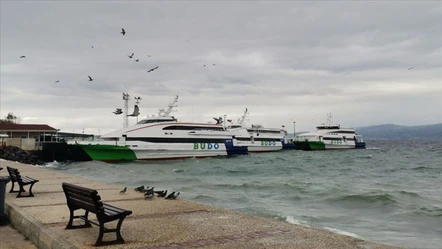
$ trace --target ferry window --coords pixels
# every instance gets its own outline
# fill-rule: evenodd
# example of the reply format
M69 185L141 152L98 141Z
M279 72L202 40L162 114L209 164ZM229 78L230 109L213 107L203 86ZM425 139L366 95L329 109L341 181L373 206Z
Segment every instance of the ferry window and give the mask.
M163 128L163 130L203 130L220 131L224 131L224 128L222 127L213 127L207 126L209 127L199 126L187 126L171 125L173 126L168 126Z

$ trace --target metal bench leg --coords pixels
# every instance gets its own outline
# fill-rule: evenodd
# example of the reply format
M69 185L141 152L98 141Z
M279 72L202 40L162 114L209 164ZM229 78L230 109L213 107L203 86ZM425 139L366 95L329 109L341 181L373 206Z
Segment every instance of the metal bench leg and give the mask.
M9 192L10 193L19 192L17 191L12 190L14 189L15 182L11 181L13 182L11 182L12 184L11 188Z
M20 195L24 192L26 192L23 187L24 186L20 186L20 190L17 192L19 192L16 198L25 197L34 197L34 195L32 193L32 188L35 183L36 182L32 183L29 190L29 194L24 196Z
M65 229L75 229L84 228L88 228L92 226L89 221L88 219L88 215L89 211L86 211L84 215L82 216L75 216L74 214L74 210L70 210L70 216L69 221ZM81 225L73 225L73 220L76 218L80 218L84 220L85 222L85 224Z
M31 184L29 190L29 195L30 197L34 197L33 193L32 192L33 184L34 186L35 182Z
M67 229L72 229L73 227L72 225L74 217L74 211L72 210L70 210L70 216L69 221L66 227L64 228Z
M116 230L116 237L118 242L123 243L125 242L121 235L120 231L122 223L126 216L125 216L121 218L120 219L118 222Z
M24 197L28 197L26 196L22 196L21 193L24 192L23 186L22 188L20 185L20 190L18 192L18 196L17 194L16 198Z
M104 223L102 222L100 222L99 227L99 235L96 241L95 246L99 246L107 244L105 243L103 243L102 238L103 240L104 230L105 232Z

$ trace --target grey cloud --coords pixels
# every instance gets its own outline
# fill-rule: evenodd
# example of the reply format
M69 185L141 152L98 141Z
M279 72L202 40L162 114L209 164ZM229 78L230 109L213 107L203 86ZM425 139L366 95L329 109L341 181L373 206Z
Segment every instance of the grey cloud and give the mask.
M1 1L0 64L1 115L12 111L29 121L50 122L62 129L89 128L95 132L100 126L104 129L120 128L121 118L111 115L113 108L122 107L121 92L144 98L140 104L142 114L154 114L158 108L164 108L175 94L180 94L180 106L176 116L204 121L222 113L239 116L245 105L254 110L253 121L269 126L277 126L297 120L300 129L311 129L320 121L325 121L325 113L332 112L341 124L346 123L356 126L384 123L421 124L441 122L442 118L434 114L427 106L441 105L442 93L442 37L439 32L442 21L442 4L438 2L322 2L262 2L204 2L198 1L188 2L103 2L99 1L27 2ZM156 65L159 69L151 73L145 72ZM124 36L119 33L123 26L128 33ZM87 81L87 75L92 75L94 82ZM402 110L392 114L393 107ZM126 56L135 52L133 60Z

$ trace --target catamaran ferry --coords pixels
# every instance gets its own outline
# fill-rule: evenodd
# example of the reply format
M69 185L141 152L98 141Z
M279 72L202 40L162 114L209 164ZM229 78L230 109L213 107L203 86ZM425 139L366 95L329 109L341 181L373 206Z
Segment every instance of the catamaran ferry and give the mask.
M177 107L178 97L177 95L174 100L169 106L167 110L160 109L158 116L145 118L132 126L118 130L102 136L100 140L94 141L69 141L69 151L79 158L86 160L115 161L126 160L152 160L173 159L196 158L210 157L243 154L247 154L248 150L247 146L241 146L235 137L239 134L238 131L234 131L226 130L222 124L217 124L186 122L180 122L174 117L170 115L174 107Z
M318 150L341 149L365 149L366 145L363 140L362 136L357 134L354 128L341 128L340 125L334 125L331 120L332 118L330 113L327 120L327 124L322 124L316 127L318 129L314 132L304 133L296 136L294 139L294 143L295 149L300 150Z
M227 129L232 131L240 133L234 137L238 140L239 145L247 146L249 152L269 152L282 150L285 139L287 132L284 128L265 128L259 124L253 124L250 126L245 126L245 120L249 113L247 107L244 113L238 120L237 124L232 124L227 126ZM246 133L242 132L245 128Z

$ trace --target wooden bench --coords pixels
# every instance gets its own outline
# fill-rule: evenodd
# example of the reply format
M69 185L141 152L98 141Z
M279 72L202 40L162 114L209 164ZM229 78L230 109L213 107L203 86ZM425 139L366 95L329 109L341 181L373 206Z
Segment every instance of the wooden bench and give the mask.
M67 204L70 211L70 219L65 229L73 229L91 227L91 223L99 227L99 235L96 241L95 246L107 245L125 243L121 235L120 231L122 223L126 216L132 214L132 211L122 209L117 207L102 203L101 198L96 190L91 189L67 183L62 183L63 190L66 196ZM112 241L102 241L104 233L109 233L111 232L116 232L116 240ZM109 229L104 227L105 223L119 219L116 229ZM89 212L96 214L96 216L98 223L88 220L88 216ZM73 220L77 218L85 221L84 225L73 225ZM84 209L86 214L75 216L73 212L79 209Z
M33 193L32 192L33 185L38 182L40 181L27 176L21 176L20 171L19 173L18 169L7 166L7 170L10 176L11 180L12 186L9 192L11 193L15 192L19 192L16 198L25 197L34 197ZM30 183L29 193L28 195L22 196L22 192L27 192L24 190L24 186L29 185ZM14 191L14 186L15 182L17 182L19 186L19 190L18 191Z

